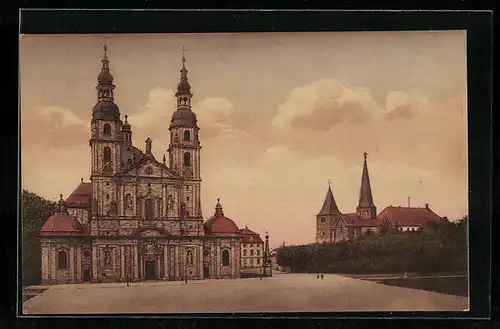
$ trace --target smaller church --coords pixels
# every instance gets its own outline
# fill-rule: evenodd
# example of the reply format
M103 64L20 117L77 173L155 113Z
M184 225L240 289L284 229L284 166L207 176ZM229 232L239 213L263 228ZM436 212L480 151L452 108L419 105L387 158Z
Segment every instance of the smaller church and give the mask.
M337 206L330 184L322 207L320 211L316 216L316 243L334 243L347 240L351 240L361 235L379 231L383 227L392 227L396 228L400 231L417 231L425 223L429 221L438 221L446 218L438 215L430 209L428 203L423 207L414 207L390 206L386 208L378 214L373 198L367 163L367 153L363 153L364 159L358 206L355 213L342 213Z

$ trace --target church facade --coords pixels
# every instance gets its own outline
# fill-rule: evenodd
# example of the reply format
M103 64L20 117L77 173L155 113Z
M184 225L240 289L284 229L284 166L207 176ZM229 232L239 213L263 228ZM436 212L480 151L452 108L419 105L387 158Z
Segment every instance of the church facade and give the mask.
M91 151L91 171L90 182L81 181L69 198L59 200L57 213L47 219L40 232L42 255L42 284L90 282L118 282L148 280L224 279L240 277L241 233L234 221L224 216L221 203L217 201L214 215L204 223L201 208L201 144L196 114L191 107L192 92L188 79L184 55L176 94L177 106L170 121L168 157L158 161L152 154L152 139L146 139L144 152L133 145L132 128L126 115L122 122L119 108L114 99L114 79L110 71L106 45L101 70L98 76L97 101L92 111L89 146Z
M428 203L423 207L406 207L396 206L398 207L388 206L378 214L373 198L367 162L367 154L365 151L359 198L358 206L355 213L342 213L337 206L331 187L329 185L323 205L320 211L316 216L316 243L334 243L347 240L351 240L364 234L368 234L389 227L402 231L417 231L425 222L432 221L447 220L446 217L441 217L429 208Z

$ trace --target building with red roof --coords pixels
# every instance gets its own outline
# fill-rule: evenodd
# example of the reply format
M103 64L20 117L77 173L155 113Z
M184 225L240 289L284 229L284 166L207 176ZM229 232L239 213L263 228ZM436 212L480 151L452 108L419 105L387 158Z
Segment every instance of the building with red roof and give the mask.
M168 161L164 154L162 161L157 161L152 151L152 138L146 138L144 151L133 145L132 127L126 114L123 121L114 97L114 79L110 71L106 45L101 70L97 79L97 101L92 110L89 146L90 150L91 177L89 182L84 182L82 178L73 192L64 200L59 200L57 212L46 220L40 231L42 251L42 283L49 284L87 282L114 282L156 280L193 280L210 278L219 279L240 278L241 244L258 234L245 230L241 230L233 220L225 216L218 200L214 216L205 222L201 210L201 165L199 128L196 115L191 106L192 94L183 55L179 81L175 96L177 105L172 114L169 129Z
M364 233L374 232L379 230L383 227L394 227L401 231L413 231L417 230L425 223L429 221L436 221L442 218L431 210L427 204L423 208L407 207L395 207L391 206L387 207L377 215L377 209L374 203L368 169L367 160L367 153L363 154L364 160L358 205L355 213L342 213L339 209L334 198L330 184L323 205L320 211L316 216L316 243L333 243L341 241L350 240Z
M263 265L264 255L265 250L264 247L264 242L259 234L251 230L246 226L244 227L246 228L240 229L241 239L241 269L254 268L259 268Z

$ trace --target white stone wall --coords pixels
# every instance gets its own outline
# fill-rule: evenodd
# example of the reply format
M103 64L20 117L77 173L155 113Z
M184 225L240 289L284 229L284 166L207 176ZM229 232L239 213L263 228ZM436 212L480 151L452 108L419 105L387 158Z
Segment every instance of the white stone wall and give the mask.
M261 267L263 263L264 247L264 243L241 243L241 268L256 268Z

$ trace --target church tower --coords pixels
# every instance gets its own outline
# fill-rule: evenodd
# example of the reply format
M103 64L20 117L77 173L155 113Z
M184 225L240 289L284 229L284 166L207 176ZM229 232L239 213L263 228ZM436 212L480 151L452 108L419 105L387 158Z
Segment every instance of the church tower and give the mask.
M377 217L376 211L376 207L374 204L372 194L371 187L367 165L367 154L365 151L363 155L364 157L364 162L362 176L360 191L359 201L357 209L357 214L359 218L364 219L373 219Z
M109 61L107 57L107 46L104 44L104 55L102 61L102 67L97 79L98 83L96 88L97 92L97 102L93 108L92 112L91 127L91 137L89 142L91 149L91 180L93 184L92 216L100 216L113 215L113 208L117 201L116 183L113 177L115 173L120 170L120 155L121 125L120 114L118 106L114 102L114 90L113 77L110 72L109 65Z
M172 117L169 128L170 134L170 142L168 150L169 158L169 167L175 171L184 178L186 183L184 187L182 202L186 205L187 218L202 218L200 196L201 188L200 165L200 153L201 147L198 134L199 130L196 114L192 111L191 102L193 96L187 75L188 71L185 65L186 60L183 53L182 60L182 65L180 79L175 96L177 100L177 108Z
M317 215L316 232L316 243L330 243L335 242L338 238L333 234L336 234L335 226L342 216L338 208L331 189L330 182L329 184L327 193L322 207L320 211Z

